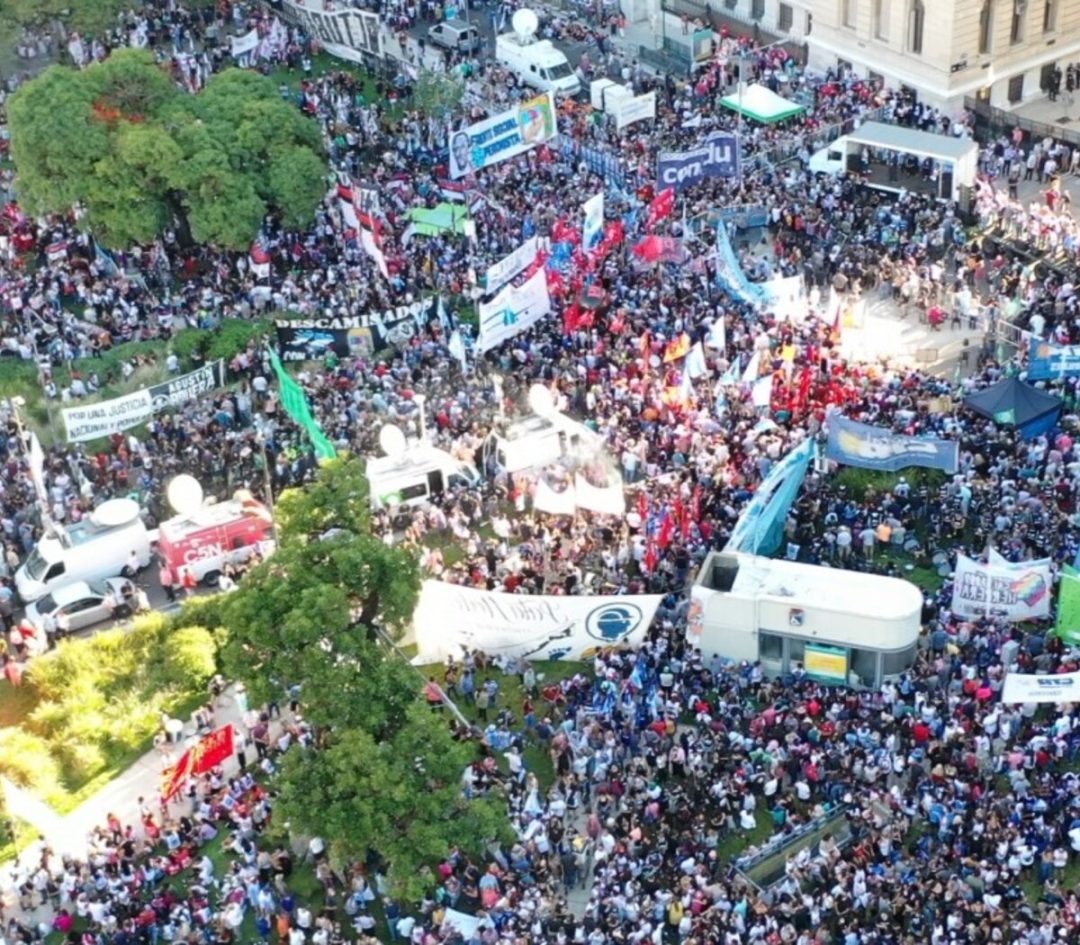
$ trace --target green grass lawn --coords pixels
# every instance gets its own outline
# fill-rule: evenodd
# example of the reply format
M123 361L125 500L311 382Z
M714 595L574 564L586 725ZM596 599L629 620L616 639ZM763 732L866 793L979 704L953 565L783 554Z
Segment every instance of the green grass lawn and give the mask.
M37 833L30 824L18 818L9 818L0 827L0 865L12 859L27 846L37 839ZM9 833L8 824L11 828Z
M523 726L521 710L525 694L519 675L503 674L495 668L476 676L478 687L487 677L495 678L499 685L498 706L488 710L489 720L493 720L500 709L507 708L513 713L514 719L512 730L518 730ZM523 756L529 770L536 774L542 788L546 789L555 779L548 751L534 742L525 744ZM563 661L540 661L532 664L536 672L539 685L542 681L561 680L583 671L591 672L591 667L583 663ZM469 720L482 725L476 707L460 699L455 699L455 704ZM445 669L443 665L434 664L417 667L426 677L434 675L441 684L445 679ZM543 700L537 695L534 701L538 718L543 717ZM500 757L500 764L505 765L505 761Z

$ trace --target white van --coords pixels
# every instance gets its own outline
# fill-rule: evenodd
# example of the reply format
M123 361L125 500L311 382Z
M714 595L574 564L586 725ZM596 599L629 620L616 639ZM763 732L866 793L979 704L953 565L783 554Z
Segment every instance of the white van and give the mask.
M130 499L114 499L107 501L77 523L66 526L55 526L54 533L43 536L16 574L16 589L23 602L28 603L59 587L77 581L95 581L128 573L130 553L135 552L140 570L151 562L151 537L141 517L138 503Z
M372 508L377 509L422 505L450 489L475 486L480 483L480 475L471 464L458 460L445 451L423 444L414 444L400 455L368 458L366 462L366 473L369 485Z
M519 82L542 92L550 92L572 95L577 94L581 88L580 80L564 54L553 45L550 40L536 40L531 37L523 38L514 32L496 36L496 60L509 69Z
M601 448L603 439L588 427L556 412L550 416L533 416L507 425L504 429L492 431L484 441L481 450L483 469L488 475L510 474L544 467L586 446L590 453Z
M846 150L847 136L841 136L826 147L815 152L810 158L808 164L808 170L814 174L824 174L830 176L835 176L845 171L846 161Z

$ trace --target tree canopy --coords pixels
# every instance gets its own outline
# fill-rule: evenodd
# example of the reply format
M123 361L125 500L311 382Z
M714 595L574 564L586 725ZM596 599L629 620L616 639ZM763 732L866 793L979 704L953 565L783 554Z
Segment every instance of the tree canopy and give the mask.
M437 862L454 844L478 854L489 839L502 838L507 828L502 798L463 799L460 775L473 758L474 746L454 740L444 718L431 712L420 698L421 678L371 630L376 627L393 636L406 626L414 610L420 586L418 563L410 553L387 544L371 532L368 486L361 461L341 457L322 466L314 483L282 494L275 507L278 547L274 555L247 575L242 586L222 601L221 619L228 632L221 656L225 672L244 681L255 701L281 698L284 688L297 686L305 718L316 728L316 747L289 751L277 780L280 814L300 830L325 837L335 859L364 858L372 849L388 862L391 888L405 896L418 895L421 867Z
M172 225L195 240L236 249L246 248L269 212L278 214L286 227L302 227L310 223L326 189L327 168L317 125L282 98L270 81L251 71L228 69L211 77L202 91L192 95L181 90L146 50L122 49L83 70L54 65L18 90L8 102L12 156L18 169L20 199L30 213L65 212L78 205L84 225L109 246L149 241Z

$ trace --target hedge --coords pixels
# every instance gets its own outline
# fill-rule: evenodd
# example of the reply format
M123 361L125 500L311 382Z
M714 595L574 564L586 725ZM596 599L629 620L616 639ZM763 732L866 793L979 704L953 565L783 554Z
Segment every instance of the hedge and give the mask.
M38 702L21 725L0 729L0 773L33 790L60 812L70 810L97 786L133 762L148 749L164 712L184 718L206 699L207 683L215 672L217 646L213 633L199 625L177 626L176 618L154 613L137 618L130 627L107 629L91 637L63 640L56 649L30 662L23 683L31 688Z

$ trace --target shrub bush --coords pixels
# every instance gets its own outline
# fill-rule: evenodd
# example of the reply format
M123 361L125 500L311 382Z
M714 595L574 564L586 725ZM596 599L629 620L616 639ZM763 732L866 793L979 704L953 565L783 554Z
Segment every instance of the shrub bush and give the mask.
M44 739L20 727L0 728L0 773L16 785L42 793L47 792L59 781L60 770L49 743Z
M16 744L16 751L0 750L0 756L14 755L20 761L13 780L29 784L47 797L55 797L64 789L75 790L112 766L127 763L147 747L160 724L162 712L184 716L205 696L207 682L216 670L216 642L212 633L200 626L179 624L159 613L137 618L130 628L105 630L89 638L63 640L55 650L31 662L25 681L39 700L21 729L3 729L0 735L13 731L26 738L25 751Z

